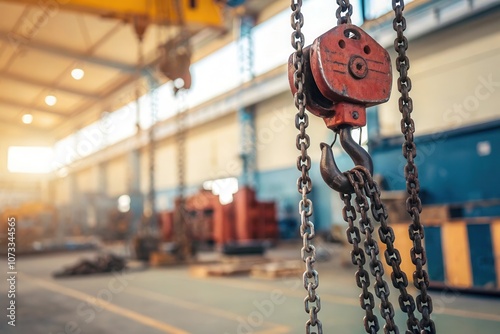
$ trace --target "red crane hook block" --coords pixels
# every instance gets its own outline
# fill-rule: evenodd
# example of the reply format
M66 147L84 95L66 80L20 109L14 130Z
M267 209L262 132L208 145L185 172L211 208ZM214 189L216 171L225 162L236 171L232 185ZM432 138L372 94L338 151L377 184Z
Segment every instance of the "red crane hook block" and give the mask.
M305 58L304 71L305 77L306 107L311 113L323 118L328 128L336 130L343 126L359 127L366 125L366 107L372 106L386 102L390 97L392 82L391 62L388 52L371 37L359 27L351 24L340 24L317 38L312 45L304 49ZM294 77L295 67L294 69L292 56L289 60L289 80L292 92L295 93Z

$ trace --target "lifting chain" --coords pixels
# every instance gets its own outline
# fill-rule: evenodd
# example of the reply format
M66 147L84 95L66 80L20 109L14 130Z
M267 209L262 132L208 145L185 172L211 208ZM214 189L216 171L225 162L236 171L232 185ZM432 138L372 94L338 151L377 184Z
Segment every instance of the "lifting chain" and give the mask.
M419 323L414 314L415 308L415 302L412 296L407 291L408 282L406 274L400 269L401 257L399 252L394 246L395 237L393 229L387 223L388 215L387 210L381 199L380 188L373 179L370 172L362 166L357 166L349 172L349 179L352 183L356 193L356 209L359 213L359 208L366 212L370 207L372 216L380 225L378 232L380 240L387 247L384 256L387 264L392 267L391 279L393 286L400 291L399 303L401 310L408 315L406 334L421 334ZM385 333L400 333L393 322L394 310L388 299L388 286L381 278L383 274L383 268L371 257L370 269L376 280L375 290L377 295L381 300L381 314L386 320ZM357 245L360 241L359 229L353 225L356 215L353 211L350 194L339 194L346 205L342 213L349 226L347 230L347 239L354 247L351 255L353 263L358 265L363 277L367 275L362 266L365 260ZM371 245L372 238L366 234L365 243L365 250L374 248L378 254L378 247ZM365 225L372 227L367 231L374 232L372 223L365 224L367 218L362 217L359 223L362 230ZM367 310L367 319L372 319ZM370 201L370 206L368 207L367 197ZM363 299L361 299L362 308L364 308ZM370 333L365 322L365 329ZM364 290L362 296L366 296ZM360 284L357 278L358 287Z
M406 54L408 42L404 34L406 23L403 13L405 1L392 1L395 18L392 25L398 34L393 46L397 52L396 67L399 73L398 89L401 94L399 108L402 115L401 130L404 135L403 154L406 159L405 174L408 196L406 208L413 222L408 230L414 245L410 252L412 262L416 267L413 277L414 285L420 292L416 300L407 292L408 280L406 275L401 269L401 255L394 245L395 237L393 229L389 226L387 210L381 199L380 189L372 177L373 165L370 155L352 140L351 128L366 125L365 108L388 101L392 77L388 53L361 29L351 24L352 6L348 0L337 0L338 8L336 12L338 26L317 38L312 45L305 47L302 31L304 20L301 10L303 0L291 0L292 45L295 50L289 61L289 79L297 110L295 124L299 132L296 141L297 148L301 153L296 162L301 175L297 181L299 193L303 196L298 206L301 219L300 231L303 239L302 258L306 265L306 270L303 276L304 286L308 293L305 299L305 310L311 316L306 325L306 333L312 333L312 327L317 327L317 333L322 333L322 327L317 315L321 307L319 297L315 291L318 286L318 273L314 269L315 249L311 242L314 237L314 226L310 219L313 213L313 203L306 197L312 191L312 182L309 176L312 161L307 152L311 142L305 131L309 123L306 108L315 115L323 118L327 126L340 136L342 146L357 165L349 172L341 173L336 165L330 145L322 143L321 174L326 183L332 188L338 191L345 205L342 212L347 225L347 240L353 247L351 254L352 263L357 266L356 283L362 291L360 298L361 309L365 310L364 325L366 333L373 334L380 330L377 316L372 312L375 306L374 295L369 291L370 278L365 266L368 257L370 273L375 278L374 291L380 302L380 313L385 322L384 333L400 333L394 320L395 310L389 299L390 289L384 278L384 267L379 258L380 249L373 235L375 229L372 219L379 223L378 235L385 248L384 255L386 263L392 268L391 277L392 285L399 290L399 305L402 311L407 314L407 334L436 334L435 325L431 319L432 301L427 292L429 284L428 274L422 267L427 263L422 241L425 233L419 219L422 206L419 196L418 170L415 164L416 148L414 141L415 124L411 116L413 105L410 97L411 81L408 76L409 60ZM415 317L415 309L423 315L420 321ZM340 67L329 67L328 62ZM362 247L362 241L361 234L365 235ZM339 47L346 50L335 51ZM360 217L356 227L355 220Z
M429 285L429 278L427 272L422 268L426 263L426 255L422 244L424 236L424 230L420 220L420 214L422 210L422 205L419 196L420 187L418 177L418 170L414 160L417 154L416 146L414 140L415 125L411 115L413 108L412 100L409 95L411 88L411 81L408 75L408 71L410 67L409 59L406 54L408 47L408 41L404 34L406 27L406 20L403 15L404 5L404 0L393 0L392 3L395 14L395 18L393 21L393 27L397 34L394 44L394 47L398 55L396 59L396 68L400 75L398 81L398 89L401 94L399 101L399 109L402 115L401 128L405 141L402 148L403 154L407 161L407 163L404 169L406 181L406 188L409 195L406 202L406 208L412 219L412 223L409 228L409 234L410 238L413 242L413 247L410 254L412 262L416 267L413 277L415 287L421 292L416 299L417 309L422 315L422 319L420 325L423 334L433 334L436 332L435 325L431 317L433 306L431 297L427 294L427 289Z
M175 90L175 95L177 96L178 108L176 116L176 125L177 129L176 136L176 141L178 153L177 158L178 195L182 202L185 196L185 147L186 131L185 120L186 116L185 112L187 108L186 107L186 98L185 96L186 92L183 88L179 90Z
M175 218L176 224L173 231L176 231L176 242L178 243L179 249L178 257L182 260L186 260L190 258L191 252L191 244L189 236L189 218L186 207L185 192L185 175L186 165L185 160L186 146L186 125L187 99L186 101L187 90L183 88L179 89L175 88L174 93L177 98L178 106L176 118L177 133L176 134L177 155L178 199L178 203L176 213L177 217Z
M156 154L156 136L155 136L157 116L158 112L158 88L156 82L152 81L155 79L150 79L151 103L151 116L152 120L148 135L149 135L149 148L148 146L149 154L149 188L148 199L150 207L151 212L151 216L149 222L149 228L153 231L157 231L158 225L156 211L156 203L155 176Z
M351 252L351 260L353 264L358 266L358 270L355 274L356 282L357 286L362 289L360 300L361 308L365 310L364 326L367 333L376 333L379 329L378 318L373 313L373 308L375 307L373 294L369 290L370 282L370 278L367 271L364 268L366 261L365 253L359 245L361 241L360 229L354 224L357 216L354 208L351 203L352 198L351 194L341 194L340 195L345 205L342 211L344 220L348 223L348 227L346 231L348 242L353 245L353 249Z
M311 200L307 196L312 190L312 183L309 173L311 166L311 160L307 151L310 145L310 139L306 132L309 122L308 116L305 112L306 102L306 97L304 93L304 85L305 81L304 70L304 62L305 64L303 49L305 40L301 30L304 23L304 19L301 11L302 5L302 0L291 0L291 25L294 30L291 37L291 43L296 51L293 54L293 59L294 73L293 80L296 91L294 94L294 99L295 105L298 111L295 117L295 125L299 132L296 138L296 147L301 153L297 159L297 167L301 174L297 182L298 190L302 197L299 204L300 222L300 231L303 241L303 245L301 251L301 256L306 265L306 270L303 275L303 281L307 294L304 300L305 311L309 314L309 319L306 323L306 334L323 334L322 324L318 317L318 313L321 309L320 298L316 291L319 285L319 279L318 272L313 268L316 261L316 250L312 242L315 235L314 225L310 218L313 213L313 205Z
M377 242L372 235L375 229L371 219L367 216L370 208L366 195L364 193L367 177L371 178L370 173L365 167L358 166L347 173L349 180L353 186L355 194L355 207L360 216L359 225L360 231L365 237L364 243L365 253L369 255L370 259L369 265L370 271L376 282L374 286L376 296L382 301L380 307L382 316L386 322L384 329L384 333L400 333L394 321L394 310L392 305L389 300L390 290L383 276L384 272L383 266L378 257L379 253L379 247ZM370 319L369 315L373 317L373 313L369 314L368 307L366 309L367 317L365 317L365 329L367 333L376 333L379 328L376 319ZM366 302L366 297L363 293L360 298L362 308L365 308ZM368 299L370 308L373 308L373 296ZM341 194L341 198L346 202L345 194ZM367 273L361 265L363 274Z

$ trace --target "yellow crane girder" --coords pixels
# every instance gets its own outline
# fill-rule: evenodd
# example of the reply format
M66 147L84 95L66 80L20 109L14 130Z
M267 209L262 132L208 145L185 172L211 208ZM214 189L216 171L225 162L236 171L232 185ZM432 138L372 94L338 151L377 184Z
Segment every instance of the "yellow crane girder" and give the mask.
M18 4L22 3L35 6L48 10L69 10L125 20L129 21L133 18L138 17L142 17L153 23L174 24L174 25L183 23L187 26L202 27L223 27L222 5L216 0L0 0Z

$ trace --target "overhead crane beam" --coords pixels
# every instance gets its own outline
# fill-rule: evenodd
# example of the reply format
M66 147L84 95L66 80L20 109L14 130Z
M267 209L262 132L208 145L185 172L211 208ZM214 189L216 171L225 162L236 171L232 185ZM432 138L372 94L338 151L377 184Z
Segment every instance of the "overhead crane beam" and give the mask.
M216 0L181 0L177 6L178 0L164 0L160 1L142 0L116 0L112 1L92 0L51 0L43 2L39 0L1 0L5 2L20 3L40 7L44 9L52 11L65 10L76 11L82 13L86 13L129 21L135 17L147 17L149 22L168 24L186 24L187 26L204 27L210 26L215 27L223 27L223 19L220 2ZM185 14L181 17L178 13Z

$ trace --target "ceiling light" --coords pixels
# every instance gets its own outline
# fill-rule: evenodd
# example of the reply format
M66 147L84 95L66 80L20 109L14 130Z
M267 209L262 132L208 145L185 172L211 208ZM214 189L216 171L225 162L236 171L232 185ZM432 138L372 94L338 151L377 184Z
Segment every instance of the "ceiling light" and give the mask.
M31 124L33 120L33 116L30 114L24 114L22 117L22 122L25 124Z
M183 79L182 78L178 78L176 79L175 79L173 83L174 83L174 87L178 89L182 89L183 88L185 83Z
M83 69L79 68L75 68L71 71L71 75L75 80L79 80L83 78L85 73Z
M57 100L57 98L53 95L47 95L45 98L45 103L50 106L52 106L56 104Z

